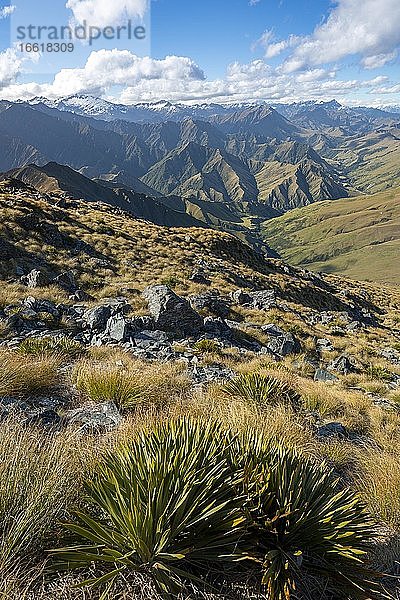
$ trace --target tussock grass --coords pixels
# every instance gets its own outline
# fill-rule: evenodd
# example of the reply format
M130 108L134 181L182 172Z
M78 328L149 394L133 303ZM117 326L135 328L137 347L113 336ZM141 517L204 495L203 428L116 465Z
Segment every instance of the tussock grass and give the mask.
M58 369L60 365L60 358L54 354L28 357L15 352L0 349L0 396L12 396L40 394L56 386L60 381L60 377L58 373Z

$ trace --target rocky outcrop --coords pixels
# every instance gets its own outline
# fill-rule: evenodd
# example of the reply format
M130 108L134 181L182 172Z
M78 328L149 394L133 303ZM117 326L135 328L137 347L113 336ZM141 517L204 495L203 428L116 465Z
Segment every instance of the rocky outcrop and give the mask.
M164 331L168 331L176 334L191 335L196 333L203 329L203 319L191 306L187 300L176 295L167 285L157 285L146 288L143 294L148 303L150 313L154 320L156 328Z

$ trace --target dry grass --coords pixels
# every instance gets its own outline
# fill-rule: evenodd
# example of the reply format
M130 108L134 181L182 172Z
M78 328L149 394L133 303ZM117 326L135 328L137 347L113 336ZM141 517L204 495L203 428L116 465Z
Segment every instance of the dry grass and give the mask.
M29 357L10 351L0 350L0 396L11 396L40 394L54 387L60 383L60 377L58 371L60 364L60 358L56 355L48 355Z

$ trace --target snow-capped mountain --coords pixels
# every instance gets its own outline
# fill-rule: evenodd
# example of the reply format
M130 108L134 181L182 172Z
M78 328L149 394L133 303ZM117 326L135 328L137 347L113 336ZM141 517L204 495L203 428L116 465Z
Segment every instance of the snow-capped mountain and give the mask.
M147 103L147 102L130 105L117 104L100 98L82 95L76 95L53 100L42 97L37 97L27 102L31 105L38 107L42 106L61 111L108 121L121 120L132 122L162 122L167 120L180 121L186 118L207 119L211 116L218 115L228 115L241 110L259 105L261 103L238 103L222 105L216 104L208 104L188 105L163 101Z

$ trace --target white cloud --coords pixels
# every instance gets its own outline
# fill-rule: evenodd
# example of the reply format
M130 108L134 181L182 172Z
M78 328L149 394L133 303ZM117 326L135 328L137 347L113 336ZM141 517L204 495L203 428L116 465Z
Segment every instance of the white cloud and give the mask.
M22 62L17 56L15 51L12 49L8 49L0 53L0 89L11 84L15 82L16 79L20 73Z
M274 68L264 60L259 59L246 64L235 62L228 66L225 77L207 81L201 68L189 57L169 56L162 60L136 56L128 51L103 50L91 53L83 69L63 69L54 78L53 83L41 84L32 83L16 84L15 79L20 69L12 52L0 54L0 81L3 85L0 97L11 100L43 96L54 98L77 94L86 94L106 97L127 104L145 101L157 101L162 100L196 102L252 101L263 100L273 103L314 99L329 100L333 98L345 103L354 102L360 105L359 95L368 95L373 102L377 88L384 95L389 104L398 82L389 81L387 77L381 76L365 80L361 79L339 80L334 69L314 68L290 74L280 67Z
M0 9L0 19L2 19L6 18L12 14L15 10L16 6L14 5L9 5Z
M327 20L316 28L311 36L300 38L292 36L285 40L278 41L266 48L266 55L271 57L276 55L288 48L294 48L293 52L286 62L284 68L287 73L318 65L332 63L352 55L360 55L363 67L368 69L379 68L396 58L400 43L400 0L335 0L335 7L331 12Z
M79 23L86 21L89 25L101 27L122 25L130 19L143 18L147 12L148 6L148 0L67 0L65 7L71 9L75 20Z

